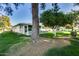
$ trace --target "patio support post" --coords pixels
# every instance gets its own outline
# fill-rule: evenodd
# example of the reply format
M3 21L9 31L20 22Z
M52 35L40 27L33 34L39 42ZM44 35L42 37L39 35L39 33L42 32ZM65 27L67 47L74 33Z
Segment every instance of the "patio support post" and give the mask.
M27 35L29 35L29 29L28 31L29 28L27 24Z
M23 34L25 34L25 26L23 26Z

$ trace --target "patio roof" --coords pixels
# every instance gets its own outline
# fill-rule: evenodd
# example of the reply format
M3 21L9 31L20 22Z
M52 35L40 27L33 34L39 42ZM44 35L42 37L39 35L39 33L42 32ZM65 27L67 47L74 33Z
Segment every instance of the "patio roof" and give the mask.
M24 25L33 25L29 23L19 23L13 26L13 27L21 25L23 26Z

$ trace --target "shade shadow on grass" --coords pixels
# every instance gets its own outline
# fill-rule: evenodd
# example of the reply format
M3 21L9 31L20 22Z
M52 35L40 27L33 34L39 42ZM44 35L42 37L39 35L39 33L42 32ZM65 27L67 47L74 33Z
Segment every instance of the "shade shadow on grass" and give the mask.
M9 48L15 44L22 42L29 42L31 40L27 38L27 36L19 33L11 32L4 32L0 34L0 54L1 56L6 54L8 52ZM23 37L26 37L26 39L21 38Z
M44 56L79 56L79 42L77 41L71 40L70 39L71 45L65 47L59 48L52 48L48 50L48 51L44 53Z

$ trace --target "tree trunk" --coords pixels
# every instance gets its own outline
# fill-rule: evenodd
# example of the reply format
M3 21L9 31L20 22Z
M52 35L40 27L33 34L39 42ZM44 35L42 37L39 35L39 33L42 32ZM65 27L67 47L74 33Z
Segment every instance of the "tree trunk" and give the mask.
M32 26L33 24L32 29L32 33L31 37L34 43L35 42L39 39L39 23L38 10L38 3L32 3Z
M56 27L54 27L54 37L56 37ZM53 28L52 27L52 29L53 29Z
M74 31L74 23L73 21L72 27L72 31Z

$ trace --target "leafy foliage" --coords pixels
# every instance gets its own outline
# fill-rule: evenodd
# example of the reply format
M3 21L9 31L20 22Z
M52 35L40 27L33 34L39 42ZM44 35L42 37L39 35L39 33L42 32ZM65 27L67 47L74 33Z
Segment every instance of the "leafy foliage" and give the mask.
M39 35L42 37L49 38L53 38L54 36L54 34L52 33L44 33Z
M8 16L0 16L0 28L3 29L9 29L11 26L10 20Z
M46 25L45 26L53 28L59 26L65 26L67 24L72 24L73 20L72 21L73 16L70 16L73 14L64 14L64 13L59 11L60 8L59 7L57 3L53 3L52 6L54 7L50 10L45 11L41 14L40 18L40 22L44 24L42 25Z
M0 6L0 11L4 11L7 15L12 15L13 14L13 10L12 6L16 7L15 8L15 9L19 9L17 8L21 5L25 5L22 3L11 3L13 4L9 3L1 3Z
M70 32L63 32L59 31L61 32L56 32L57 36L56 34L56 37L70 37L70 35L71 37ZM40 34L41 37L50 38L54 38L54 32L49 33L51 32L46 32L48 33L44 33Z
M44 25L47 26L51 27L52 24L53 27L54 23L54 20L51 19L55 17L52 17L52 15L51 10L48 10L42 13L40 18L40 22L43 22ZM52 22L51 23L51 21L52 21Z
M46 10L48 11L44 11L41 15L40 18L40 22L44 24L43 25L53 28L55 26L65 26L67 24L72 24L72 20L70 16L70 14L65 14L62 12L58 12L56 16L55 13L51 10Z
M57 14L60 8L59 9L58 3L53 3L52 6L53 6L52 10L57 17Z

